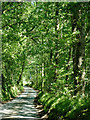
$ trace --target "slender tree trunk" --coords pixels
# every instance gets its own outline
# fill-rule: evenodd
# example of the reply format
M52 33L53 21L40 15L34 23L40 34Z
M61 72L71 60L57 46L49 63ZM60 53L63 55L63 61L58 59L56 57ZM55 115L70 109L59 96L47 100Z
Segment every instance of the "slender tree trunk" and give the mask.
M53 52L51 47L50 52L50 64L52 64L52 60Z
M60 3L56 2L56 7L55 20L55 34L56 32L55 36L56 34L55 45L55 57L54 55L55 61L55 69L54 80L56 83L57 77L57 72L58 58L58 37L59 23L58 17L59 13L59 4Z
M35 81L37 87L38 85L38 71L37 66L36 64L35 71L35 75L36 83Z
M71 46L69 49L69 55L67 63L66 71L68 72L70 68L70 64L69 66L71 55ZM67 74L66 77L66 81L67 81L69 76Z
M81 20L81 28L80 28L80 41L79 42L80 55L79 55L79 65L78 66L79 67L80 75L79 78L81 80L80 83L82 87L82 92L84 94L85 93L85 71L86 71L86 66L85 66L85 23L83 22L83 20ZM82 12L82 11L81 11ZM82 14L82 13L81 14ZM82 18L83 19L83 18Z
M42 50L42 59L41 72L41 76L42 82L41 87L43 92L44 84L44 58L43 54L44 54ZM43 44L43 34L42 36L42 46Z
M5 78L3 74L1 74L2 84L2 88L5 92Z
M25 63L25 61L23 61L21 73L17 82L17 84L19 84L21 80L24 69Z

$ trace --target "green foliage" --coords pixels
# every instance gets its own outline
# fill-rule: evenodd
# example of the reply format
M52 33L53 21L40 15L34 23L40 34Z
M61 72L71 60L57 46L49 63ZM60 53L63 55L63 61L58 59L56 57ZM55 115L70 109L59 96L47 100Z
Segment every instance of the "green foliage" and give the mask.
M18 90L22 91L23 90L22 83L22 74L24 69L26 56L24 46L25 46L25 42L22 46L22 42L24 38L22 40L21 37L21 30L20 23L23 16L22 15L24 11L22 9L25 5L26 4L22 4L21 8L19 5L22 3L9 3L9 5L7 2L3 3L2 4L2 36L2 69L3 67L2 74L2 100L9 100L11 98L16 96L18 92ZM15 86L19 89L13 89L13 88ZM18 86L17 84L19 84L19 88Z
M89 94L89 81L90 75L89 71L90 61L89 56L90 51L89 46L90 46L89 33L89 3L71 2L68 3L56 2L26 2L13 3L3 2L2 5L2 62L2 66L3 70L2 73L2 99L7 100L11 98L17 96L18 92L23 90L23 83L26 82L25 84L30 87L40 90L40 92L38 95L39 102L43 105L44 109L49 115L49 120L66 120L85 120L89 118L89 102L88 98ZM15 90L12 86L16 86Z
M88 98L79 97L77 96L76 98L70 99L72 100L70 105L72 109L69 111L68 112L66 115L66 119L67 118L71 120L73 119L76 120L74 119L79 119L83 120L86 119L86 120L90 119L89 113L90 113L89 109L90 107L90 103Z
M65 95L55 97L54 95L46 93L39 92L38 96L39 102L40 103L42 104L44 109L47 114L48 112L49 118L47 119L51 120L53 119L57 120L61 119L64 120L62 119L69 120L76 120L81 119L79 120L83 120L87 119L86 120L90 119L90 115L89 117L90 111L89 112L90 108L90 103L88 97L82 96L76 96L72 97L68 95L69 96Z

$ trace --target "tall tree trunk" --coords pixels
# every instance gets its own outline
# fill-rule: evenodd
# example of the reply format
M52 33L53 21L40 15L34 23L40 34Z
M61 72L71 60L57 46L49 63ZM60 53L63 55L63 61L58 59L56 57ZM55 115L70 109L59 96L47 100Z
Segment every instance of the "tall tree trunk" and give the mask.
M78 32L80 32L77 36L76 34L76 39L73 43L73 66L74 76L73 74L74 82L74 90L75 88L74 92L75 96L77 92L81 90L81 89L84 85L85 73L85 37L84 32L85 34L84 27L84 23L82 19L82 16L81 15L83 14L79 13L83 10L81 10L81 6L79 4L75 4L74 8L76 9L73 9L73 13L72 16L73 14L72 25L72 32L80 31ZM81 21L79 21L80 19L81 17ZM79 86L77 89L77 85ZM81 24L81 26L78 25Z

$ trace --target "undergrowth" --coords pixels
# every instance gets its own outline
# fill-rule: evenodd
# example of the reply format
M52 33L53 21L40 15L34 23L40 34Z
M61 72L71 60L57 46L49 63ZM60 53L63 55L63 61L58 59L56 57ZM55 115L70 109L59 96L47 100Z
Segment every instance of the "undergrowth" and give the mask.
M9 91L8 88L6 91L2 90L1 95L1 101L4 102L2 101L7 101L11 99L11 98L15 98L19 93L23 91L24 87L23 89L23 86L18 85L20 86L13 85L15 86L10 87Z
M89 107L90 109L90 104L88 96L77 95L72 97L70 95L64 94L62 96L58 95L57 96L54 94L49 93L39 92L38 97L38 102L43 105L44 112L45 111L48 115L48 120L89 120L90 118L90 114Z

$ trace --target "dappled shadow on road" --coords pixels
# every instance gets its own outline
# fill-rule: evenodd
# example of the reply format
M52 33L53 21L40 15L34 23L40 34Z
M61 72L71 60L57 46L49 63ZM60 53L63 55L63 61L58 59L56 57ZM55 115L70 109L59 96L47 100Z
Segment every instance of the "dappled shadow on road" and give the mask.
M34 118L30 117L32 118L10 118L0 119L3 120L45 120L41 118Z
M37 118L8 118L4 119L0 119L3 120L43 120L45 119Z
M20 96L13 100L3 105L0 110L0 116L2 116L2 120L11 120L9 119L14 120L26 120L24 119L30 120L28 119L34 120L35 118L35 120L39 118L39 116L37 112L37 110L34 105L33 102L34 102L34 98L35 98L37 94L36 93L32 88L26 87L25 88L25 92L20 95Z

